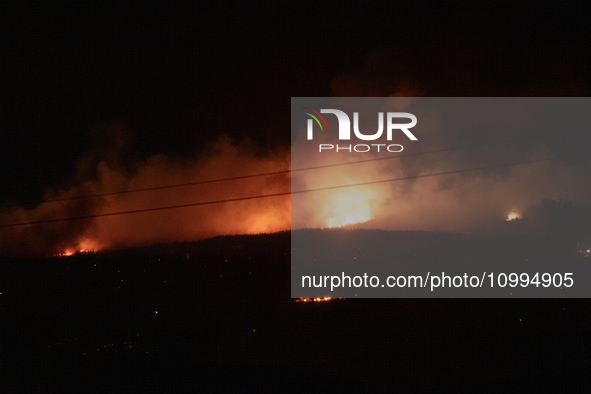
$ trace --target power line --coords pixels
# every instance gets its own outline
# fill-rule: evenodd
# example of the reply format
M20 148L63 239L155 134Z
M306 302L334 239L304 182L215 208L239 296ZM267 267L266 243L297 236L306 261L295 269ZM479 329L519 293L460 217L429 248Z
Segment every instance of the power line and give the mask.
M515 140L490 142L481 144L459 147L428 151L422 152L403 154L395 156L369 159L350 162L325 165L296 169L256 174L209 180L199 181L177 184L151 187L121 191L94 194L45 200L44 203L74 200L88 198L92 198L141 192L198 185L259 177L277 175L326 168L342 166L369 162L396 159L413 156L418 156L426 154L440 153L445 152L464 149L515 142Z
M431 174L418 175L399 178L395 178L368 182L311 189L262 195L195 203L178 205L126 211L63 218L42 220L29 222L0 225L0 228L3 228L48 223L64 221L77 220L120 215L166 210L208 205L241 201L290 195L329 190L391 182L447 175L498 168L537 163L546 162L563 158L563 156L534 160L505 164L502 164L443 172Z
M428 174L397 178L359 183L347 185L343 185L298 191L292 192L292 194L338 189L356 186L360 186L406 180L416 179L454 174L466 172L478 171L497 168L508 167L519 165L530 164L555 160L564 158L562 155L561 157L557 157L542 159L506 164L501 164L483 167L450 171L432 174Z

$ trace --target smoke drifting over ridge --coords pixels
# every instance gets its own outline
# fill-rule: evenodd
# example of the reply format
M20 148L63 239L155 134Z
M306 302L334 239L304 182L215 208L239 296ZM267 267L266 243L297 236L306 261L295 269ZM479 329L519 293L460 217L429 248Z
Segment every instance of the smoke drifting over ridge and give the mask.
M41 255L70 253L80 250L100 250L165 242L192 240L223 234L274 232L288 229L290 221L290 205L289 196L267 198L141 213L84 219L6 228L1 229L0 253L4 254ZM46 194L47 200L131 190L286 170L290 166L289 150L279 147L262 155L257 152L253 143L245 140L239 144L224 137L209 145L203 154L190 159L176 160L164 155L156 155L136 165L131 172L116 163L115 154L107 153L107 160L99 160L93 153L80 161L79 174L96 173L93 178L80 181L77 185L63 190L49 189ZM271 176L149 191L52 202L47 201L30 210L17 206L0 214L0 224L7 224L153 208L285 192L290 190L289 175L282 174ZM94 172L89 163L98 162Z
M588 211L591 206L591 162L583 147L591 145L591 134L586 131L591 118L575 96L586 95L588 83L580 64L559 47L537 45L520 48L520 62L511 62L511 67L497 67L508 59L508 53L496 53L489 44L491 25L485 23L480 35L468 36L455 28L463 24L450 23L444 34L433 37L430 52L411 52L401 47L384 47L373 50L356 70L339 75L331 83L331 97L408 97L396 102L400 111L406 111L418 97L541 97L536 101L513 108L483 108L466 100L465 119L451 125L442 123L444 112L433 111L420 117L417 127L418 141L410 141L403 136L393 142L405 146L401 155L474 145L478 147L319 170L313 173L294 174L293 190L359 183L375 180L409 177L553 157L561 159L542 163L493 168L486 170L326 191L294 197L292 204L292 228L347 225L351 227L414 230L455 231L477 233L507 231L506 220L511 213L530 222L530 231L537 231L532 224L544 222L538 218L543 200L567 201ZM292 149L293 167L312 166L398 155L372 152L358 154L329 152L311 156L297 154L306 138L302 127ZM376 111L393 111L385 106L360 112L360 121L368 134L377 130ZM558 108L542 97L571 96ZM317 132L314 137L315 143L334 143ZM478 18L467 23L482 24ZM349 108L346 112L350 114L359 108ZM328 128L337 130L336 122ZM329 114L326 121L335 119Z
M482 116L491 116L491 111L468 111L467 123L457 128L442 127L440 114L434 113L419 118L420 133L416 143L404 138L393 142L404 144L404 154L504 141L496 145L325 169L294 173L294 190L314 189L375 180L413 176L557 156L563 157L557 161L328 191L300 194L297 198L305 202L305 212L291 223L289 196L160 211L0 229L0 253L54 254L84 249L102 249L197 239L223 234L268 232L303 227L326 227L344 225L372 228L474 232L485 232L503 224L507 215L517 212L526 219L544 199L570 201L577 207L590 207L589 177L591 165L588 158L571 156L586 146L591 146L591 132L567 122L553 125L552 132L520 131L519 135L511 134L506 127L482 128ZM374 50L359 69L336 77L330 86L333 97L407 97L407 104L412 105L413 97L456 96L576 96L586 91L587 81L568 63L550 63L561 55L532 49L529 64L551 64L533 73L523 70L511 71L524 76L521 83L506 83L503 73L493 74L478 62L493 64L494 52L465 64L452 59L467 59L459 48L430 54L431 62L401 50L387 48ZM99 149L79 159L77 184L72 187L54 187L46 192L46 200L285 170L290 168L290 148L284 145L260 155L254 142L244 144L222 138L207 148L207 153L181 160L163 155L154 156L131 167L122 166L123 158L132 148L131 138L123 128L115 127L99 142ZM33 209L16 207L0 212L0 224L5 224L124 211L290 191L290 176L285 175L85 199L42 203ZM294 158L294 169L384 156L373 153L357 155L327 153L324 158ZM517 108L501 117L507 126L531 120L523 117L526 112ZM375 111L359 115L369 130L376 129ZM564 119L569 120L569 108L563 109ZM293 149L302 141L292 139Z
M292 228L348 226L397 230L453 231L475 233L502 232L508 216L515 212L518 218L533 219L530 215L543 200L570 201L577 207L591 208L590 178L591 163L588 153L578 145L587 138L585 130L590 121L584 99L563 99L559 101L548 99L440 99L431 107L421 98L391 98L347 101L332 98L326 108L339 108L349 114L359 110L360 129L371 135L377 128L377 112L408 111L418 116L419 122L413 130L419 141L411 141L400 132L391 142L405 146L402 153L377 152L376 148L366 153L329 150L318 154L318 144L348 144L379 142L375 141L338 141L335 136L338 126L334 116L327 115L328 128L334 134L315 132L313 146L306 139L306 129L301 127L292 151L293 168L389 157L393 159L326 168L294 175L292 190L312 189L400 178L418 178L331 190L294 196L292 202ZM491 166L487 169L430 177L422 176ZM547 158L559 158L548 162L502 166ZM449 112L462 116L446 117ZM445 149L449 151L422 154ZM383 136L379 143L387 142ZM410 154L415 156L395 158ZM399 96L395 90L391 96Z

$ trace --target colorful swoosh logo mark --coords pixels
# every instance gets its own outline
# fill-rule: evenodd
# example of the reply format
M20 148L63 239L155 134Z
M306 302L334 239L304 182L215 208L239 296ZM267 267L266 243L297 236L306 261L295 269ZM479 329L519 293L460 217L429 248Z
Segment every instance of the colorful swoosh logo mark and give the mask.
M304 112L304 114L306 114L313 118L318 124L320 127L323 132L323 127L318 118L319 117L322 121L326 127L327 131L328 129L328 128L325 120L320 113L312 109L305 107L301 107L303 108L310 111L314 112L318 117L308 112Z

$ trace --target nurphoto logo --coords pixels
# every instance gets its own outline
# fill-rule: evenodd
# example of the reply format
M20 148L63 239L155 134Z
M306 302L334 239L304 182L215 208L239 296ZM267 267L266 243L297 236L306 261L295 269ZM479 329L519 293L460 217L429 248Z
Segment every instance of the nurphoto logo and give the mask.
M314 120L322 132L329 129L326 121L322 114L332 114L336 116L339 124L338 136L339 140L351 140L351 124L349 116L343 111L336 109L320 109L320 112L304 106L304 113L310 117L307 121L307 140L313 140L314 130ZM409 129L417 125L417 117L411 113L401 112L387 112L385 117L386 119L386 136L388 141L392 141L393 131L398 130L402 131L410 140L415 141L419 140L415 136ZM402 145L396 144L370 144L344 145L344 146L329 144L319 144L319 152L335 149L337 152L343 151L363 153L369 152L374 146L379 153L381 147L385 147L390 152L401 152L403 149ZM360 131L359 124L359 112L353 112L353 132L358 139L365 141L373 141L378 139L383 135L384 129L384 112L378 112L378 130L372 134L365 134ZM409 119L411 123L395 123L394 119Z

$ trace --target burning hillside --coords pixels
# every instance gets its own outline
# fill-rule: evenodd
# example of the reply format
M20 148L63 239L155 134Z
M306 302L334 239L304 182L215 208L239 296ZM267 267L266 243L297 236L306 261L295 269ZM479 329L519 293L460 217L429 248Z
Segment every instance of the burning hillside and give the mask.
M110 249L164 242L194 240L221 234L251 234L289 229L290 196L285 196L149 212L156 208L269 194L290 192L289 176L282 174L270 176L137 192L132 191L148 188L227 178L239 178L244 175L273 172L289 169L289 152L284 150L257 156L252 147L238 145L228 139L221 139L209 147L206 153L184 161L178 161L162 155L155 156L137 165L132 175L115 163L104 161L98 162L96 179L87 179L67 189L47 189L45 201L31 210L17 206L0 213L0 224L4 225L67 218L78 219L23 226L1 228L0 252L6 254L67 255L77 251ZM110 217L111 213L138 211L147 211Z

